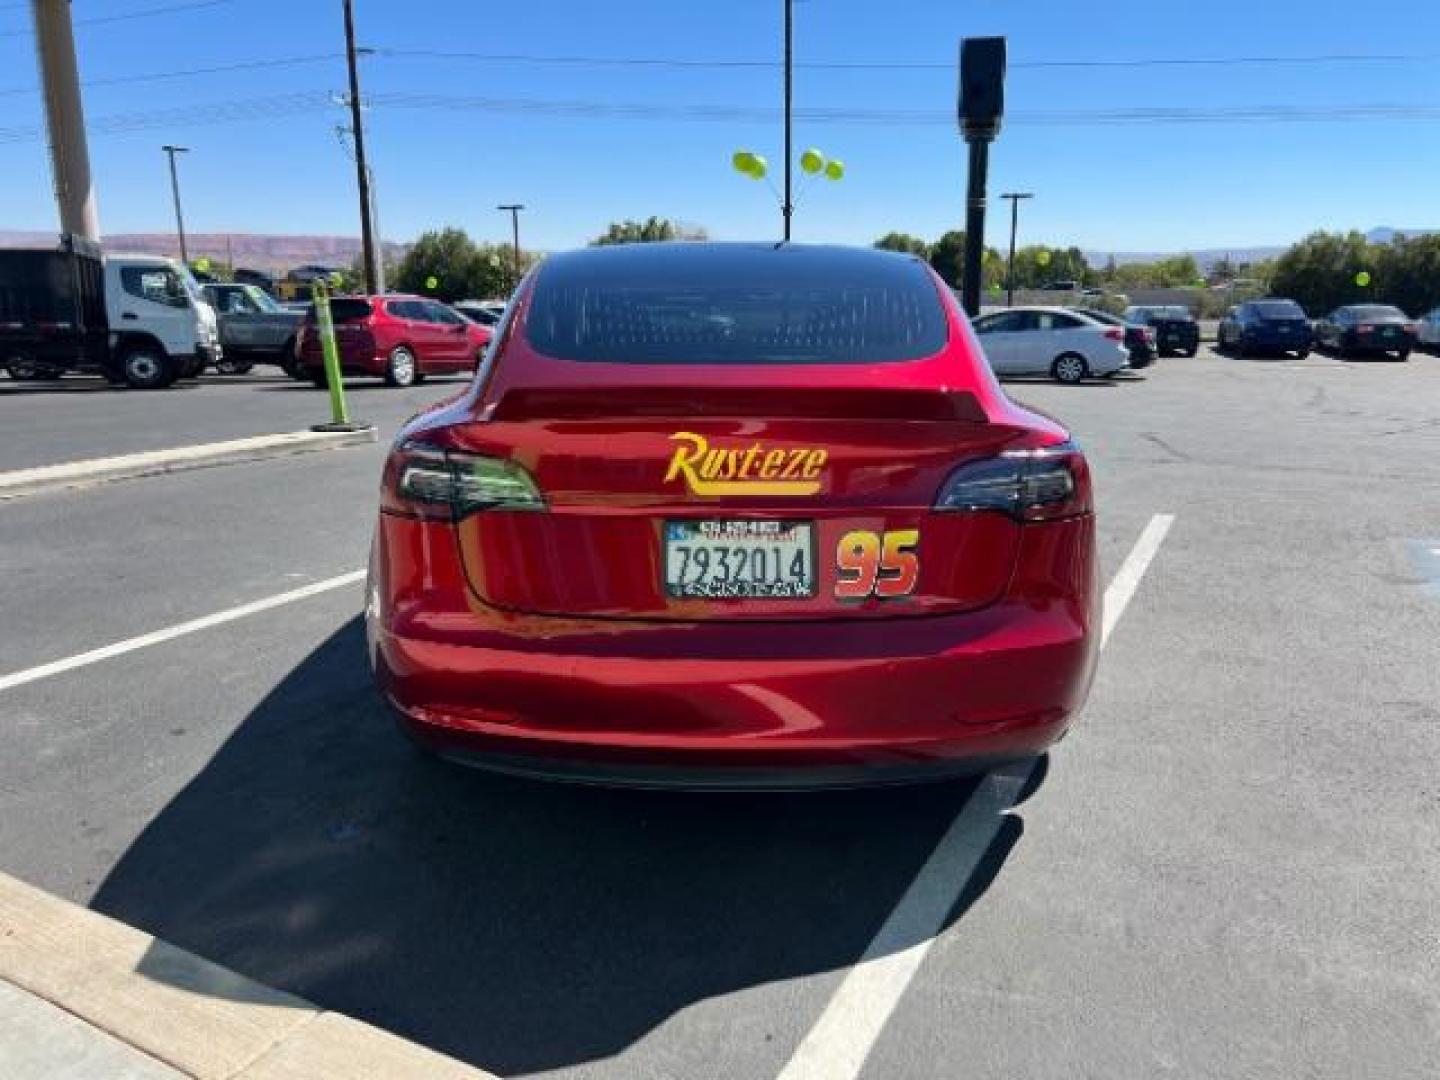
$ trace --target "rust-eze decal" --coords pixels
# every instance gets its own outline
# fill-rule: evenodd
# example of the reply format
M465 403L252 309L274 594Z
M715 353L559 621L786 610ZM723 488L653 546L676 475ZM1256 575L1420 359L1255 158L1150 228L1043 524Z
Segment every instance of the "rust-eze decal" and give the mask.
M705 436L687 432L676 432L669 437L679 444L673 452L665 478L666 484L682 478L692 493L704 497L746 495L805 496L818 494L828 453L825 449L812 447L774 448L758 442L740 446L712 446Z

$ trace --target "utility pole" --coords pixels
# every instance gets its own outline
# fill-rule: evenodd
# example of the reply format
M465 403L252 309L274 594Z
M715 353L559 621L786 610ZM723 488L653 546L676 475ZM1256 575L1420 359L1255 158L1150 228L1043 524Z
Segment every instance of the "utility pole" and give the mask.
M32 0L38 57L47 121L53 177L62 233L98 243L100 239L96 201L90 167L69 0Z
M784 7L784 89L783 93L784 135L784 195L782 207L784 242L790 242L793 211L792 192L792 174L793 170L792 151L793 45L793 0L782 0Z
M377 294L376 253L371 218L373 204L370 193L370 174L366 163L353 14L353 0L342 0L343 6L349 88L349 103L351 111L361 218L362 263L365 291L369 294Z
M172 191L181 259L182 264L189 266L188 253L181 204L175 155L179 153L189 153L189 148L181 146L167 144L161 148L168 155Z
M1023 192L1002 193L1001 198L1012 202L1012 215L1007 272L1007 307L1013 307L1014 291L1014 265L1016 246L1016 237L1018 226L1018 205L1021 200L1030 199L1034 197L1033 193Z
M521 274L521 252L519 239L518 218L518 213L525 208L524 204L501 204L495 208L500 211L507 211L511 214L512 222L513 254L512 277L512 290L519 285Z

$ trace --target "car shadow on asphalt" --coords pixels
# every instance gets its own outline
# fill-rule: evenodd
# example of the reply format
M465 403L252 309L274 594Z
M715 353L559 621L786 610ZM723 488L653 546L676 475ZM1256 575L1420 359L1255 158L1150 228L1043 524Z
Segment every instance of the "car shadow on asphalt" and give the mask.
M748 795L659 793L565 786L504 778L424 760L399 736L372 688L358 616L293 668L120 858L93 898L93 908L250 976L505 1076L556 1068L613 1056L688 1006L745 988L848 967L857 960L974 787L973 781L855 792ZM949 916L957 921L994 880L1024 830L1020 815L1010 812ZM1023 797L1044 780L1043 759Z

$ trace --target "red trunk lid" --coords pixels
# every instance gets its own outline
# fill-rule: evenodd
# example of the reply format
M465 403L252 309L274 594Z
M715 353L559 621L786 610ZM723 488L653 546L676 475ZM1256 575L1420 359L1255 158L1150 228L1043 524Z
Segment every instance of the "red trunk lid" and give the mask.
M456 526L469 582L485 603L522 612L562 616L689 620L900 617L975 609L998 599L1010 576L1021 525L1001 513L935 513L931 508L947 476L961 463L1001 453L1024 432L1020 427L989 423L972 394L902 388L810 386L658 386L510 391L494 407L488 420L448 427L446 441L455 449L514 461L529 471L547 504L547 512L478 512ZM677 523L737 521L801 525L795 542L811 546L813 595L701 598L676 594L667 579L667 538L674 543ZM871 534L878 550L889 541L913 553L919 565L908 592L890 598L841 596L837 584L861 575L839 569L847 548L870 543L856 534ZM878 578L903 577L903 554L896 551Z

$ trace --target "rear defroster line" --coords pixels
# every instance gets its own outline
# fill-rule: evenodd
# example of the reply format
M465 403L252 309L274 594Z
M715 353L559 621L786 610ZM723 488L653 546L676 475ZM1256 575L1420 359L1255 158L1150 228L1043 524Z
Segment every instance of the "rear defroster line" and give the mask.
M1006 815L1028 785L1037 766L1034 762L1003 766L988 773L977 786L901 898L782 1071L778 1080L850 1080L859 1076L872 1049L947 918L1002 827ZM1101 642L1102 649L1130 602L1175 519L1171 514L1156 514L1150 520L1105 592Z

